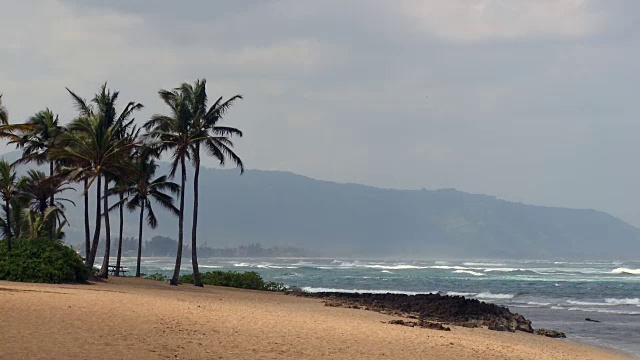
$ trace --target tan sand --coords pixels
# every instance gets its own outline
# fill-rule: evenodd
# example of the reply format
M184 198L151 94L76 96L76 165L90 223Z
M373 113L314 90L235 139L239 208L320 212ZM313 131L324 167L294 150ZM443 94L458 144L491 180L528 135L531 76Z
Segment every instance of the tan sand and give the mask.
M171 287L161 282L134 279L112 278L106 283L87 285L49 285L0 282L0 359L7 359L537 359L624 359L622 355L569 342L522 333L502 333L481 329L453 328L451 332L413 328L381 323L394 317L363 310L327 307L319 300L301 298L279 294L213 287L197 288L190 286Z

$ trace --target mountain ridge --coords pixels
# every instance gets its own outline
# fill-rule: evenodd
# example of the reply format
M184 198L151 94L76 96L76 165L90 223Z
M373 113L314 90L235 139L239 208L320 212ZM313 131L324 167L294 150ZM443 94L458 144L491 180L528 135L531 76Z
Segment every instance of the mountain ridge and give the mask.
M578 209L524 204L501 199L491 195L473 194L454 189L391 189L353 183L345 183L316 179L287 171L273 170L248 170L242 175L235 169L218 169L203 167L200 174L200 217L198 235L199 243L216 247L235 246L259 243L265 246L293 246L307 249L320 256L446 258L583 259L625 259L640 251L640 229L608 213L592 209ZM159 228L154 230L145 227L145 240L159 234L176 238L177 218L158 207ZM70 207L67 212L72 226L68 230L68 242L83 242L82 207ZM192 171L189 167L187 187L185 222L185 242L191 241ZM127 214L125 218L125 236L137 236L137 215ZM161 162L158 174L168 173L168 163ZM68 193L68 197L79 199L79 194Z

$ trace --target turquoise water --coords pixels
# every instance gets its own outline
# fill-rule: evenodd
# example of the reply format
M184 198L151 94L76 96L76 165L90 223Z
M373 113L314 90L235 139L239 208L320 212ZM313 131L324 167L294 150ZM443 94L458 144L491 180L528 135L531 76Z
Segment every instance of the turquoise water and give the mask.
M488 261L484 260L448 261L412 261L328 259L201 259L200 271L218 270L257 271L265 280L280 282L290 286L297 286L307 291L378 292L390 292L411 294L422 293L438 293L466 296L506 306L532 320L534 327L551 328L566 332L570 339L587 343L612 347L640 356L640 262L585 261L581 262L536 260L532 261ZM174 260L165 258L143 260L142 271L148 274L158 272L168 275L172 273ZM134 269L136 259L126 258L123 265ZM189 262L185 260L182 270L185 274L191 271ZM599 319L599 323L586 322L584 318Z

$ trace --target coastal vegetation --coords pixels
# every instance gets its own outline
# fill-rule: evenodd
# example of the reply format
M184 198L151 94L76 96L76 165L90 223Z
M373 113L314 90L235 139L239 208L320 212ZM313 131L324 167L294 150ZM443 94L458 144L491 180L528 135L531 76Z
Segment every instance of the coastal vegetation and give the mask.
M52 241L47 238L38 238L34 239L21 239L15 241L10 252L6 247L0 247L0 280L45 283L80 283L86 281L89 273L79 256L71 249L58 241Z
M280 283L272 282L265 282L263 278L257 273L253 271L242 272L230 271L213 271L200 274L200 278L203 284L207 285L229 287L254 290L281 292L285 292L289 290L287 287ZM195 278L194 274L185 274L179 277L179 283L191 284L195 284ZM167 277L159 273L155 273L144 277L146 279L161 281L169 281Z
M116 262L116 276L121 263L123 236L123 220L125 211L138 211L139 220L136 276L140 277L143 228L145 223L153 229L158 223L153 204L157 204L178 216L178 239L175 270L170 282L173 286L179 283L183 244L187 161L194 166L194 202L191 244L194 286L203 286L198 269L197 249L198 179L202 154L211 156L222 165L231 162L243 172L245 168L240 157L234 152L232 138L243 136L237 128L219 125L223 117L240 96L220 97L209 107L205 80L198 80L193 84L184 83L173 90L160 90L159 95L169 108L169 115L155 115L140 127L136 125L134 115L144 106L132 100L117 112L119 92L108 89L105 83L89 101L67 88L77 112L77 116L64 125L50 109L40 111L22 123L10 123L9 113L0 98L0 137L23 152L21 158L13 163L0 159L0 195L2 199L2 215L0 219L0 231L4 238L2 271L12 272L4 266L14 266L32 246L36 259L56 261L55 266L68 266L67 270L54 268L65 275L57 276L21 272L19 276L7 275L0 278L24 281L72 281L69 271L73 274L73 282L83 278L76 268L80 256L61 243L67 221L64 207L77 204L65 198L63 193L74 189L72 185L78 184L82 190L84 216L84 270L93 274L100 243L104 239L102 263L95 275L102 278L109 277L112 242L110 212L118 210L119 216ZM156 160L168 155L172 160L170 174L156 176ZM48 166L48 174L39 170L30 170L22 174L19 167L28 163ZM61 261L51 255L55 253L75 257L77 261ZM180 184L170 181L180 168ZM94 198L94 208L90 209L90 195ZM94 213L92 234L90 212ZM178 207L174 205L174 195L178 196ZM51 243L50 247L43 245L44 238Z

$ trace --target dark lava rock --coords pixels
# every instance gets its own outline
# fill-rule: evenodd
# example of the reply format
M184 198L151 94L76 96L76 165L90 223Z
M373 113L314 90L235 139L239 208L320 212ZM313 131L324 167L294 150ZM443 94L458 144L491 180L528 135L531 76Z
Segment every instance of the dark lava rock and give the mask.
M389 321L389 324L401 325L411 327L420 327L434 330L447 331L451 331L450 327L447 327L440 323L433 322L417 321L419 322L411 321L405 321L400 319L398 320L393 320Z
M565 333L553 330L547 329L536 329L534 333L537 335L539 335L554 338L566 338L566 337Z
M531 322L520 315L512 313L508 308L483 302L476 299L468 299L461 296L450 296L438 294L428 294L408 295L404 294L332 293L314 293L296 292L295 295L306 297L320 298L325 300L327 306L355 307L366 308L375 311L392 315L417 317L422 321L427 320L442 323L472 327L487 326L493 330L514 332L521 331L532 333Z

